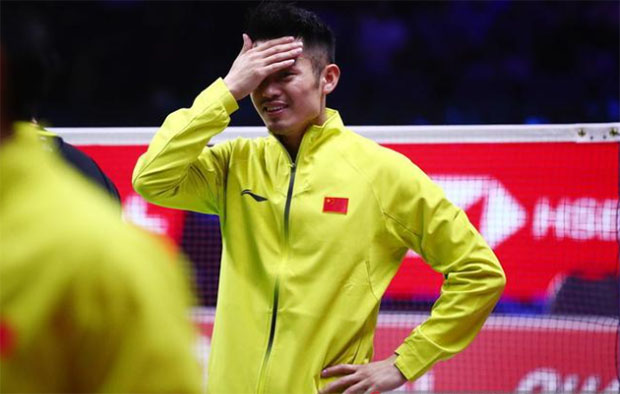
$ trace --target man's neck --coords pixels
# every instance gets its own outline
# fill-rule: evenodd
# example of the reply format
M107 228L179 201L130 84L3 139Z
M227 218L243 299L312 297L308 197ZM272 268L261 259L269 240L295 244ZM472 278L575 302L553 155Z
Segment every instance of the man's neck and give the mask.
M298 132L293 133L286 135L278 135L276 136L282 144L289 154L293 162L295 162L304 135L311 126L316 125L323 125L327 119L326 112L324 108L320 115Z
M293 162L295 162L298 151L302 141L305 130L300 133L297 133L293 135L286 135L288 136L281 135L277 136L277 137L289 154Z

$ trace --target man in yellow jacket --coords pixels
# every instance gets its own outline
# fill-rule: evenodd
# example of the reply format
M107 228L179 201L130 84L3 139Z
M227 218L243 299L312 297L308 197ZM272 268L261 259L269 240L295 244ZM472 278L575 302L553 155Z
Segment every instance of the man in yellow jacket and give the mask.
M191 107L169 114L132 174L135 189L150 201L166 206L220 215L223 243L219 291L208 373L208 391L215 393L291 393L388 391L421 376L436 362L464 349L476 335L501 294L506 279L496 257L460 209L448 202L440 188L405 157L347 130L337 111L325 107L326 96L335 89L341 72L334 62L334 41L331 31L313 13L286 4L260 5L251 16L242 49L226 77L215 81L197 97ZM430 317L412 332L390 358L372 363L373 337L381 299L407 250L413 249L446 278ZM239 100L249 95L270 133L268 137L250 140L241 138L206 148L208 141L227 127Z

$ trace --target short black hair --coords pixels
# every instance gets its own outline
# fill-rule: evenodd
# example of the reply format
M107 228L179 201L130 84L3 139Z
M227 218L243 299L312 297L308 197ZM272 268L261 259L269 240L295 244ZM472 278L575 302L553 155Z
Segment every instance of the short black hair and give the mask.
M335 63L335 38L332 31L315 13L288 3L270 1L262 3L249 12L247 19L247 25L246 32L253 41L267 40L287 36L291 36L302 39L305 50L319 50L323 56L317 59L312 55L312 64L317 74L326 64Z
M11 2L3 6L3 11L0 17L0 34L4 59L3 63L6 68L5 80L6 86L6 110L10 113L14 120L29 120L38 115L40 105L51 89L59 68L59 57L52 44L51 34L43 17L31 7L22 6L18 3Z

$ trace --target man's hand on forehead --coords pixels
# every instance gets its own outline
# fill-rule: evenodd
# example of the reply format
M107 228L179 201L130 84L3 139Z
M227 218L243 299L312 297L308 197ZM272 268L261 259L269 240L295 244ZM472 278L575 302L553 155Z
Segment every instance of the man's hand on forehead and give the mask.
M257 88L264 79L271 74L291 66L294 64L296 59L302 54L303 48L303 44L301 40L288 36L270 40L253 42L247 34L243 34L243 46L240 53L235 60L224 80L226 84L236 100L240 100L250 94L253 90Z
M282 37L279 37L274 39L266 40L258 40L252 41L252 48L255 48L261 46L268 45L273 42L285 39L288 41L297 42L304 44L302 40L303 39L290 36L286 36Z

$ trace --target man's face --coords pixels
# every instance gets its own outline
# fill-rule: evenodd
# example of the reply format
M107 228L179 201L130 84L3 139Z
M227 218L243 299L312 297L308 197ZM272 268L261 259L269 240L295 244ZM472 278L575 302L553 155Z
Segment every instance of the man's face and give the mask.
M324 99L318 79L313 69L311 60L303 52L297 59L294 65L269 76L251 93L251 98L255 108L269 130L274 134L286 136L301 133L318 118L321 113Z

